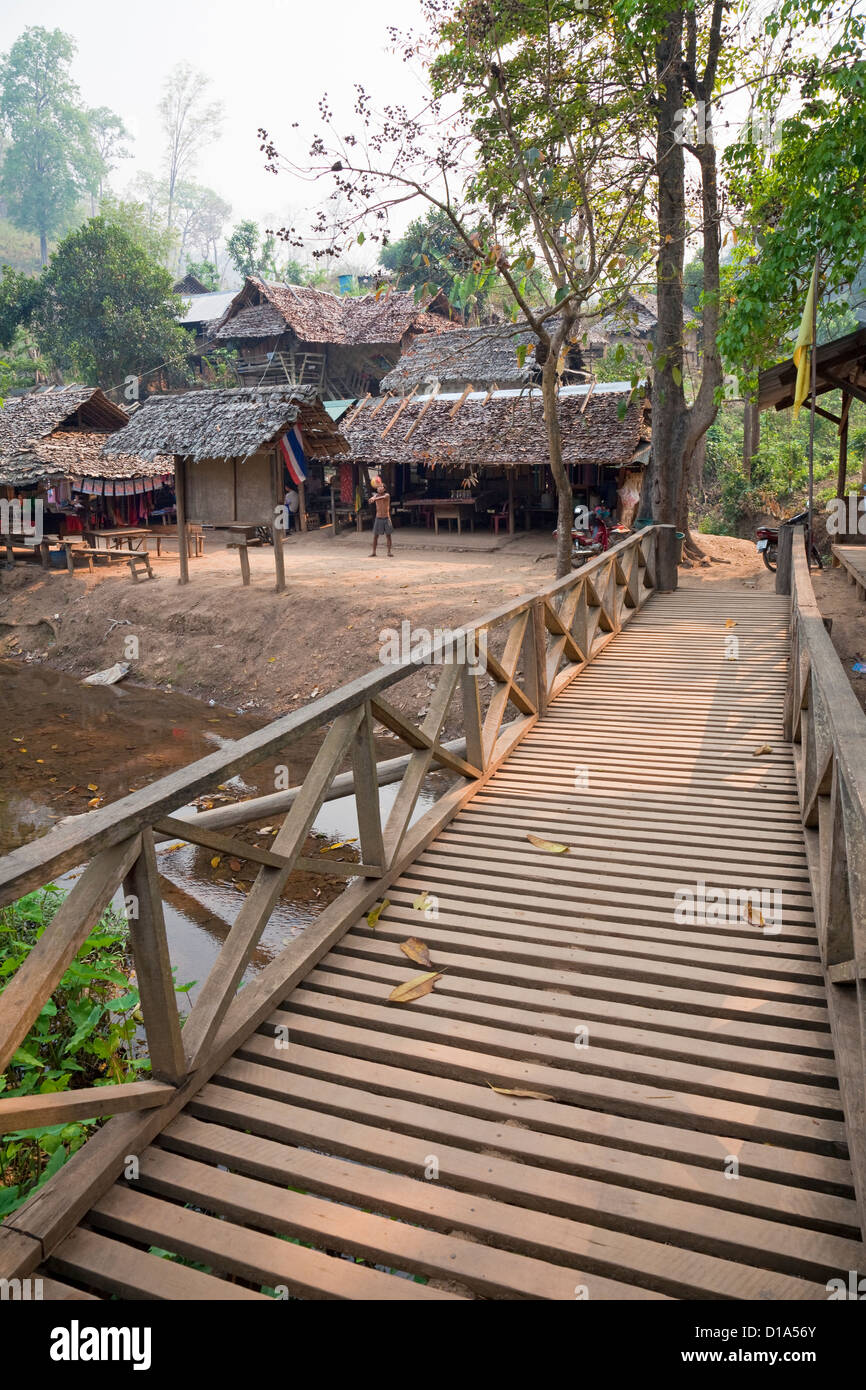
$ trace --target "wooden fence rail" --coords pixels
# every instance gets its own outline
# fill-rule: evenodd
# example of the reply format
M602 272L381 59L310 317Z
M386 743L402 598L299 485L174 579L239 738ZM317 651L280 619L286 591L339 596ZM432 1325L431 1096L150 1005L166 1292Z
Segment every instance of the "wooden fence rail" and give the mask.
M828 1000L841 1087L847 1117L852 1164L861 1212L866 1210L866 720L838 658L818 608L810 579L804 533L794 535L791 562L792 644L786 707L786 736L794 743L797 779L821 955L828 984Z
M88 865L42 936L0 996L0 1067L5 1068L118 887L135 906L128 922L153 1079L122 1087L96 1087L29 1101L0 1098L0 1134L40 1122L117 1115L0 1229L32 1236L34 1242L0 1241L0 1247L21 1253L50 1248L115 1178L124 1156L161 1129L280 1000L382 894L493 773L544 712L547 705L611 640L654 591L659 527L649 527L539 593L524 596L455 633L446 633L397 664L383 666L350 684L118 802L71 821L0 859L0 907L81 864ZM257 863L258 873L184 1024L180 1027L168 950L155 843L167 834ZM361 862L341 865L351 882L314 923L238 994L239 983L292 871L298 867L334 874L335 862L303 859L304 842L331 787L348 761L358 817ZM209 829L181 811L195 798L269 757L281 764L294 741L325 727L328 732L270 847L264 851ZM411 752L387 820L382 823L373 736L377 723L399 735ZM422 666L440 671L424 718L410 720L388 701L387 692ZM435 766L459 776L417 822L412 820L425 780ZM466 755L444 746L440 736L460 691ZM252 800L248 819L261 819L258 799Z

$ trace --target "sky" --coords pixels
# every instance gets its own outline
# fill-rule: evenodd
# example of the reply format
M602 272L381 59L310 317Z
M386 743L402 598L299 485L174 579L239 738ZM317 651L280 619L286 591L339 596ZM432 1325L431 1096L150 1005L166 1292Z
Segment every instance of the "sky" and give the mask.
M113 0L4 0L0 9L0 52L5 52L26 27L60 28L74 37L78 48L72 71L86 105L111 107L132 133L134 158L122 162L112 176L112 186L121 194L136 172L161 173L162 141L157 106L164 77L177 62L185 60L212 78L211 96L224 101L225 117L222 136L202 152L195 176L232 204L231 225L245 217L277 227L320 200L314 188L285 174L267 175L255 135L260 125L270 132L278 147L293 148L301 158L307 147L290 128L296 120L304 131L316 128L318 98L327 93L336 116L344 115L349 130L355 82L360 81L380 102L404 100L412 106L420 99L421 85L400 56L388 51L387 26L397 21L404 28L412 25L419 12L416 0L331 0L327 5L289 0L259 0L247 7L235 0L149 0L145 6L124 6Z

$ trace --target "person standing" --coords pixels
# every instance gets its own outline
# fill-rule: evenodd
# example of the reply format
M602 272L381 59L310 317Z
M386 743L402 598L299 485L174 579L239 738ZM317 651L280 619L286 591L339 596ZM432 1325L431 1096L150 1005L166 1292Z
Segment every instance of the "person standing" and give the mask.
M380 535L385 535L387 539L387 557L393 557L392 542L393 527L390 515L390 496L387 492L381 478L376 478L375 483L375 491L372 498L375 508L375 515L373 526L371 558L376 556L378 539Z
M300 499L298 491L289 484L285 490L284 503L287 510L287 531L290 535L297 527L297 523L296 519L299 511L300 503Z

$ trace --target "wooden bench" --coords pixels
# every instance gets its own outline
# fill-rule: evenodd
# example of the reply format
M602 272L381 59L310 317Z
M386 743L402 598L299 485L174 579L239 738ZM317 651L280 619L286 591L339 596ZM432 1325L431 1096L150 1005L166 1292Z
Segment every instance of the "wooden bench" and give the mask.
M249 586L251 582L251 576L248 549L254 546L261 546L265 543L260 538L244 539L228 542L227 549L237 549L239 555L243 586Z
M835 561L842 567L845 572L848 582L855 586L860 599L866 599L866 546L833 544L832 551Z
M94 569L94 562L98 560L105 561L109 566L113 564L128 564L130 560L130 552L126 552L119 549L108 549L101 547L91 547L69 542L64 542L63 547L66 554L66 566L69 574L75 574L74 559L78 557L85 559L87 563L88 571L92 573ZM133 559L140 561L146 558L149 569L149 551L132 552Z
M189 558L202 558L204 549L204 531L202 523L186 522L187 538L187 552ZM154 528L153 537L156 541L157 557L161 557L161 543L166 537L178 537L178 526L170 524Z
M142 570L148 580L156 577L153 573L150 558L150 553L146 551L132 553L127 559L132 580L137 583L142 576Z

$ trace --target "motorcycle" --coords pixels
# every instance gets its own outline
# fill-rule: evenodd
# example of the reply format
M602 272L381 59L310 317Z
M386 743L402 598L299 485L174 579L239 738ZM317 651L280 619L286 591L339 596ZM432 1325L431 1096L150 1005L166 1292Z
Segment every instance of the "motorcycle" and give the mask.
M778 543L778 528L760 527L756 529L756 548L768 570L775 572L777 565ZM806 510L788 519L784 524L792 526L808 525L808 511ZM817 568L823 568L823 562L820 554L813 541L811 549L812 564Z
M631 534L629 528L619 525L610 525L610 513L607 508L597 507L588 512L585 507L579 506L575 508L575 524L571 530L572 544L572 567L577 568L598 556ZM559 531L553 531L554 539Z

